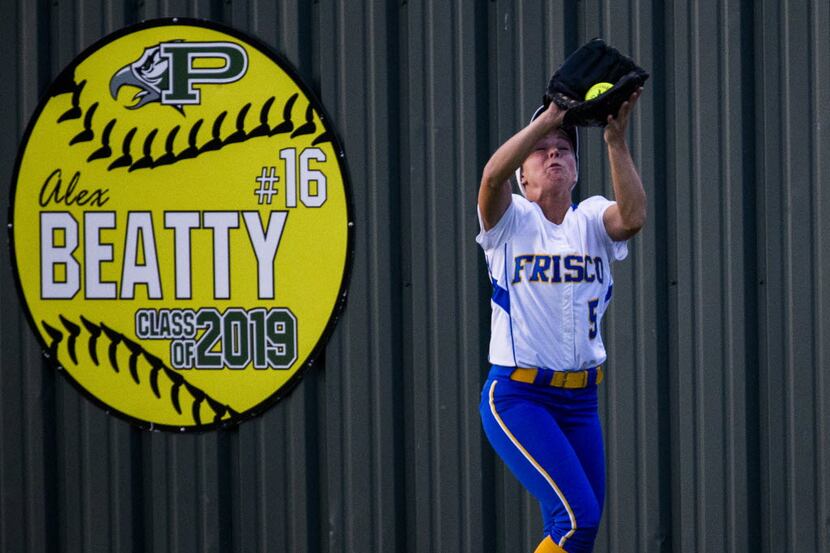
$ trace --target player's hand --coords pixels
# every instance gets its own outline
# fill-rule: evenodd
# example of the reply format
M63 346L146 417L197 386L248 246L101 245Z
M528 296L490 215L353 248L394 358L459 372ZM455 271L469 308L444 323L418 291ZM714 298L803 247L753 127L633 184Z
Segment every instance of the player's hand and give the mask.
M562 126L567 109L562 109L557 106L555 102L551 102L547 109L538 117L543 120L546 126L550 130L558 128Z
M633 109L642 93L644 88L640 87L622 104L615 119L612 115L608 116L604 134L604 140L610 146L620 145L625 143L626 132L630 115Z

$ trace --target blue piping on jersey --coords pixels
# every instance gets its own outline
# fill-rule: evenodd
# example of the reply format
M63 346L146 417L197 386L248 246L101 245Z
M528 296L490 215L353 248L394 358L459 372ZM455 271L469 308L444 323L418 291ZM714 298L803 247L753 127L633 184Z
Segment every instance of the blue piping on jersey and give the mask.
M607 304L610 300L612 295L613 285L614 284L609 284L609 286L606 294L604 300Z
M574 211L578 208L578 204L576 203L572 203L572 208Z
M508 306L509 304L509 291L510 281L508 280L507 269L508 265L507 248L507 242L504 245L504 273L506 286L509 287L506 289L507 297ZM511 345L513 354L514 362L514 366L519 366L516 359L515 346L515 341L513 335L512 315L508 309L508 315L510 326Z
M491 281L493 288L492 301L510 315L510 298L507 290L498 285L497 280L491 277Z

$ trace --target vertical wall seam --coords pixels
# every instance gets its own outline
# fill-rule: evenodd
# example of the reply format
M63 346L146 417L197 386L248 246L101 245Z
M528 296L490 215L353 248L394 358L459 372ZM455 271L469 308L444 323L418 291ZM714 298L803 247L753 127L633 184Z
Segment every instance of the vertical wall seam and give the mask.
M477 135L476 154L476 170L483 168L489 156L490 143L489 138L495 125L491 125L491 89L488 85L491 80L490 69L491 63L489 46L490 40L489 29L490 9L494 4L486 0L476 0L476 22L475 26L476 46L475 64L476 86L480 100L478 112L485 115L476 118ZM481 544L497 544L496 525L491 522L496 520L496 477L495 460L482 431L479 444L481 459L482 505L477 524L481 530ZM490 310L488 301L486 271L482 270L482 254L477 249L478 269L477 274L478 292L477 296L485 307L481 309L478 322L478 333L486 362L489 343ZM483 388L484 380L483 371L479 370L479 385Z
M828 475L823 469L827 452L829 426L827 421L829 413L823 413L829 400L821 394L827 391L827 380L825 366L826 331L822 311L825 304L826 286L822 283L827 279L822 270L822 260L828 255L823 245L825 239L822 233L821 225L823 218L821 208L824 200L820 183L822 176L822 157L827 155L825 150L823 154L820 147L811 152L813 161L814 208L813 217L814 255L818 269L812 273L816 276L815 287L817 299L814 315L815 335L822 338L814 341L815 365L818 369L815 390L815 411L814 415L816 452L815 473L818 479L819 505L816 511L816 539L825 553L830 551L830 524ZM821 25L830 23L830 18L822 20L821 3L814 0L810 2L812 17L810 44L817 50L813 60L814 66L813 70L812 105L816 113L810 119L813 123L811 135L813 144L821 144L821 110L814 107L822 105L821 91L824 90L824 98L830 99L827 93L827 84L822 75L822 62L825 58L820 55L822 42L830 48L830 43L821 30ZM824 15L830 14L825 4ZM830 62L826 62L826 68L830 66ZM824 78L830 76L826 72Z
M698 256L703 251L699 225L702 219L699 215L700 203L700 172L699 162L700 150L697 139L700 135L700 72L698 51L699 47L699 38L698 34L700 22L698 11L701 7L691 2L687 8L688 17L687 22L688 48L686 52L689 73L688 78L691 90L690 99L687 104L687 112L689 116L688 143L690 147L689 167L690 171L690 203L688 207L690 236L689 237L691 274L687 275L690 289L690 308L689 312L692 344L690 349L692 354L691 370L696 371L691 380L694 384L690 393L691 418L693 422L692 437L694 486L696 497L705 497L705 480L701 471L704 460L703 455L705 443L701 429L705 426L703 418L703 395L701 391L704 381L701 368L703 341L700 298L698 292L698 283L703 281L701 261ZM691 509L693 513L693 529L690 534L694 548L699 548L699 543L705 534L705 530L699 507L699 501L691 501Z
M309 517L316 523L309 525L309 553L323 553L330 549L330 535L332 528L330 516L329 502L323 500L324 495L328 499L329 486L327 464L329 445L329 433L325 425L327 420L327 403L325 393L327 358L326 353L327 349L323 349L318 357L316 373L313 378L314 386L307 391L307 404L308 427L312 429L306 438L308 446L307 451L311 452L309 463L314 469L307 472L310 498L308 504L310 510ZM306 70L306 74L310 80L310 85L319 98L323 98L321 53L323 32L320 14L319 3L315 2L310 6L301 0L299 4L305 7L306 11L308 38L306 44L309 50ZM342 131L338 128L338 133L342 138ZM312 475L316 476L316 480L312 480Z
M744 58L741 70L741 90L752 90L754 94L747 94L742 105L742 127L741 141L744 146L742 193L744 220L744 239L743 249L745 317L744 321L746 372L745 392L746 396L745 419L748 425L746 434L747 462L747 549L761 551L763 510L761 488L761 472L762 462L760 445L762 441L761 384L762 367L761 336L762 328L759 303L762 297L759 252L759 236L757 230L757 219L762 216L760 197L756 192L759 183L764 183L760 173L758 156L759 140L756 133L757 101L762 104L763 87L757 75L758 46L762 41L756 41L755 30L759 25L761 11L752 0L740 0L741 18L741 48Z
M461 320L467 320L464 296L469 280L466 276L464 257L466 236L458 232L466 227L463 223L465 201L464 192L466 184L463 180L463 153L466 143L463 121L465 102L463 91L464 73L458 69L463 67L463 47L464 33L463 18L460 13L462 7L456 4L449 7L450 27L453 31L453 38L450 42L451 52L449 56L453 78L449 80L452 84L453 124L452 134L454 139L453 157L454 175L454 182L446 184L451 187L452 198L457 208L448 210L459 214L452 222L453 234L461 238L452 245L455 255L455 276L459 286L455 289L454 302L458 309ZM465 429L466 416L465 389L466 378L462 377L455 382L455 401L460 410L455 427L456 433L455 444L460 453L459 460L464 459ZM455 343L460 345L453 356L459 372L466 374L469 369L463 362L467 348L466 334L461 325L455 325ZM463 462L459 462L455 468L455 476L461 491L455 498L455 508L459 519L463 519L466 511L464 488L465 474ZM464 531L458 531L456 550L461 551L463 547Z
M741 78L741 91L755 91L745 95L742 104L742 129L740 138L743 145L742 176L742 209L744 225L743 258L744 275L743 279L744 293L744 357L746 361L745 382L745 420L748 426L746 430L747 488L747 526L744 530L747 540L746 546L749 550L760 551L761 506L760 501L760 452L759 448L761 427L760 423L759 352L760 343L759 336L761 329L758 323L758 300L761 293L758 276L759 269L757 235L756 231L757 203L755 192L758 181L756 155L758 146L755 128L756 121L755 100L761 87L755 87L755 41L754 32L756 20L755 4L750 0L740 0L740 36L742 57Z
M653 125L655 151L653 164L654 184L654 212L655 241L656 321L664 321L656 328L657 360L668 360L672 321L670 316L669 297L668 215L669 211L667 187L668 164L667 137L668 118L667 103L667 51L666 36L672 27L668 23L666 7L661 0L651 0L652 16L657 25L652 37L652 47L654 68L653 89L655 115ZM671 467L671 448L672 440L670 379L668 373L671 365L667 362L663 367L657 366L658 446L658 485L657 550L661 553L672 551L672 524L673 517L671 493L672 472Z
M383 462L380 458L381 450L378 438L381 434L379 416L381 399L379 390L380 378L378 371L383 364L376 334L380 318L378 286L371 286L366 298L366 312L370 319L367 325L367 356L373 366L366 371L369 402L367 406L369 426L366 430L369 435L367 440L370 451L366 452L371 474L370 481L378 488L368 491L367 497L370 533L374 547L378 549L383 541L382 525L378 523L383 503L379 484L381 480ZM371 154L378 154L378 138L375 131L377 98L375 88L376 74L374 64L376 52L372 14L368 2L362 5L362 14L365 27L361 37L362 48L365 55L362 60L364 66L361 73L364 79L363 86L366 92L362 97L362 110L365 115L362 131L368 147L363 150L363 158L367 182L378 182L376 168ZM376 186L366 191L364 209L367 216L367 242L370 246L366 255L367 276L379 274L381 250L377 217L373 216L378 205L380 192Z
M399 223L404 220L401 184L403 180L401 159L403 154L400 137L403 131L398 114L408 113L409 106L405 106L401 94L401 82L398 67L404 67L407 61L403 55L399 42L402 23L402 8L395 2L387 2L386 7L386 42L389 55L387 59L386 74L389 80L387 92L388 100L388 118L387 129L390 140L389 149L390 153L388 183L390 213L394 214L390 230L391 254L391 274L390 298L392 328L393 360L391 389L394 398L404 398L403 373L404 368L403 325L404 281L401 256L404 246L401 229ZM404 401L392 401L392 424L394 439L394 483L393 500L395 509L394 518L395 548L406 550L409 546L406 532L407 526L408 507L405 498L405 469L406 431Z
M813 408L812 413L813 445L813 469L820 484L821 476L819 461L821 442L819 431L821 424L817 416L821 399L817 394L820 377L818 373L824 368L819 363L817 352L820 339L815 331L820 302L814 300L810 305L810 319L813 330L811 334L810 347L812 366L817 368L812 374ZM807 23L807 89L807 100L808 122L818 122L814 98L819 84L812 70L815 54L813 48L817 46L813 25ZM816 282L820 280L818 259L820 259L820 250L816 248L819 241L817 230L819 215L815 206L820 205L819 201L813 201L813 209L809 210L810 222L810 242L813 246L814 252L810 257L809 270L811 285L811 297L820 300L821 295ZM807 146L808 157L809 197L819 199L817 182L816 151L815 146L818 142L816 124L811 124L809 134L810 140ZM813 543L821 546L821 504L812 510L813 520ZM821 487L817 486L816 501L820 504L821 496ZM808 0L806 12L810 15L812 2Z
M783 143L784 161L782 171L782 185L779 193L781 198L783 239L783 249L781 256L783 315L784 376L783 407L785 435L782 441L785 446L784 456L785 460L784 498L786 535L788 544L797 544L799 540L792 522L792 516L795 511L795 473L791 470L795 462L795 440L797 436L794 413L795 399L793 395L795 379L794 339L793 326L793 301L791 284L793 280L792 267L793 243L792 190L793 182L792 165L785 161L790 159L793 151L790 106L791 97L790 88L791 79L790 64L786 62L791 58L790 51L789 0L784 0L778 4L780 32L778 38L780 56L779 61L781 69L779 84L781 92L780 98L781 138Z
M437 237L434 233L435 221L434 214L437 181L433 161L436 145L434 132L436 127L434 118L436 101L433 83L436 54L435 49L433 4L427 3L424 7L421 25L424 43L424 99L426 112L424 132L426 149L425 166L425 198L423 211L425 217L423 233L429 246L428 252L424 257L424 270L426 277L423 286L425 295L424 302L424 316L429 325L424 337L426 350L425 355L429 404L426 412L428 435L431 440L436 440L440 434L438 411L440 407L436 391L438 389L439 361L437 349L438 335L437 313L434 305L438 284L433 273L433 268L436 264L433 257L436 253ZM441 449L437 447L426 456L429 460L428 472L431 477L431 484L429 488L430 505L436 505L440 496L439 482L437 477ZM437 550L442 525L438 509L433 509L430 518L431 533L428 541L430 550Z
M732 242L734 238L727 213L732 212L731 195L733 184L729 146L731 142L731 129L728 123L721 126L719 137L720 154L719 161L719 171L723 178L723 185L720 189L719 218L721 241L718 248L722 265L720 279L723 300L720 305L721 326L724 330L724 339L721 344L720 361L724 369L723 376L723 392L720 396L720 408L725 430L720 437L720 446L725 456L724 481L726 491L721 498L721 507L725 515L725 531L721 537L721 546L724 551L731 549L729 545L736 532L733 507L735 498L734 479L735 451L733 445L733 434L736 428L731 407L735 399L734 384L735 370L729 345L734 342L735 334L732 322L732 313L734 308L732 258ZM730 44L727 30L729 25L729 0L721 0L718 7L720 16L717 30L718 52L718 80L724 104L718 106L719 120L728 122L732 98L741 96L733 94L730 60Z

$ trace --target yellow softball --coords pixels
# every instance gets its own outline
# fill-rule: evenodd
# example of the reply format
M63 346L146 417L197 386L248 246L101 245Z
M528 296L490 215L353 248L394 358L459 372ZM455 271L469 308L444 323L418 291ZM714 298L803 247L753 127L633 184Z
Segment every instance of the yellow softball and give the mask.
M587 92L585 96L585 101L591 100L601 95L613 87L613 83L604 82L600 82L593 85Z

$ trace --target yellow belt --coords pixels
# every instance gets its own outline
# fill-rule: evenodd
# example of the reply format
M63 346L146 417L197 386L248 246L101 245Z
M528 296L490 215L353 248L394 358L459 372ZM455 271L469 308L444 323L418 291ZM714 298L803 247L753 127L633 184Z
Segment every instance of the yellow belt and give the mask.
M590 370L579 370L577 371L554 371L550 382L550 386L561 388L573 389L586 388L589 384ZM534 383L538 374L540 369L532 368L515 368L510 375L511 380L527 383ZM596 367L596 384L600 384L603 379L603 375L602 366Z

